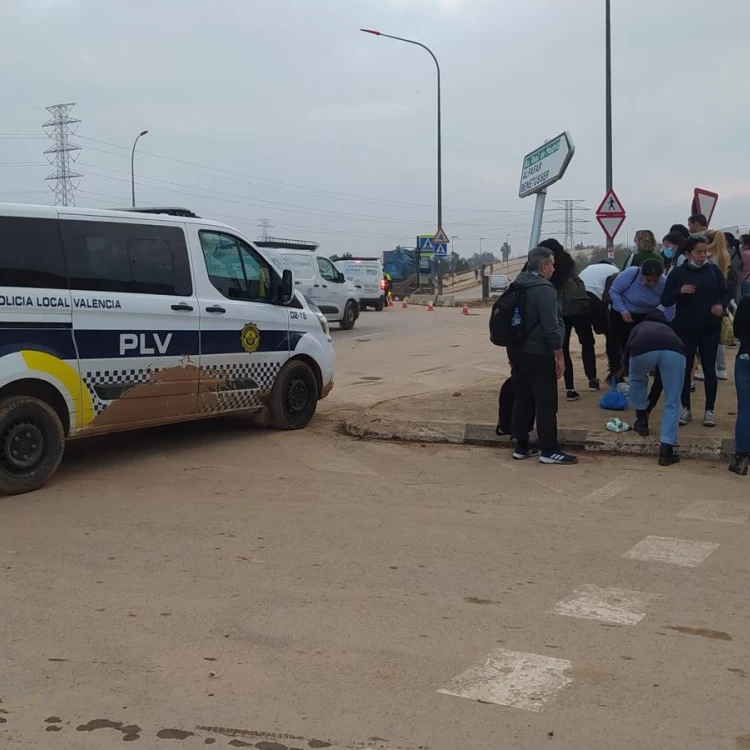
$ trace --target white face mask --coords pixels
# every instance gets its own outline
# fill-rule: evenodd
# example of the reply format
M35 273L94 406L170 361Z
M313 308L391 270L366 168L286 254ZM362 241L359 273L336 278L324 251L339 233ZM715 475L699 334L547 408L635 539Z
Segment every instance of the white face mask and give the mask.
M634 241L633 240L632 247L632 248L634 252L638 252L638 246L636 242Z

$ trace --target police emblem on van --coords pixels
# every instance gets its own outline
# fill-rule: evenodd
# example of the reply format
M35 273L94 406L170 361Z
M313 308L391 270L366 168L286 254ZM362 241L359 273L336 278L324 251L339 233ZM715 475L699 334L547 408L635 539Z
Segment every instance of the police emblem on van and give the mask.
M252 323L248 323L243 328L240 335L242 347L246 352L251 353L255 352L258 348L260 344L260 332L257 326Z

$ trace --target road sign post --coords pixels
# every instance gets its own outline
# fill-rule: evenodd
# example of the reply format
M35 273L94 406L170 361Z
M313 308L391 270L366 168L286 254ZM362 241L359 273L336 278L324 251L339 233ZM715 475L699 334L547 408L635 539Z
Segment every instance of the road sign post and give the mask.
M523 160L521 178L519 188L519 197L523 198L536 193L536 200L530 240L529 249L536 247L539 242L544 209L546 198L547 188L562 178L575 152L575 148L570 134L566 131L526 155Z
M626 217L626 213L623 205L617 196L613 189L608 189L603 199L596 212L596 217L607 238L607 253L609 261L614 259L614 238L624 222Z

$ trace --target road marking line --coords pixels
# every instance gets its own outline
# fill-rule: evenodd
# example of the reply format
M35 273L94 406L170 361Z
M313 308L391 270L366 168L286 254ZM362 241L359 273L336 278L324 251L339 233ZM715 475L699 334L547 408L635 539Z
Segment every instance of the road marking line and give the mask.
M598 504L604 503L631 485L633 480L627 473L617 477L598 489L592 492L583 498L583 503Z
M544 703L554 697L557 692L574 680L565 673L572 668L572 661L529 653L515 652L497 648L487 656L484 661L471 667L456 677L438 693L537 712L542 711Z
M722 501L709 501L697 500L676 514L679 518L739 524L745 523L750 515L749 513L741 509L744 506Z
M638 591L599 587L587 584L572 593L559 602L551 609L549 613L578 618L595 620L620 625L637 625L646 615L645 609L650 602L659 599L659 595Z
M719 543L693 541L693 540L667 538L655 536L648 536L624 554L623 558L628 559L663 562L686 567L697 567L703 562L719 547Z

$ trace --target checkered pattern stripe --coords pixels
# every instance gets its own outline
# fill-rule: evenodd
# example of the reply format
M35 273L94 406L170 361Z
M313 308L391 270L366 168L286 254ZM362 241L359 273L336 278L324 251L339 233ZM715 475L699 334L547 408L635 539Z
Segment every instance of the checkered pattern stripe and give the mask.
M143 369L103 370L81 372L82 379L90 394L96 417L100 414L110 402L102 401L98 396L95 390L96 385L135 385L148 382L151 377L156 370Z
M276 377L281 369L281 362L267 362L241 363L209 365L201 369L207 375L225 381L224 389L216 392L216 401L207 403L202 399L198 410L202 413L218 412L252 408L262 405L266 401ZM236 388L232 387L235 382L253 380L257 385L258 389Z

